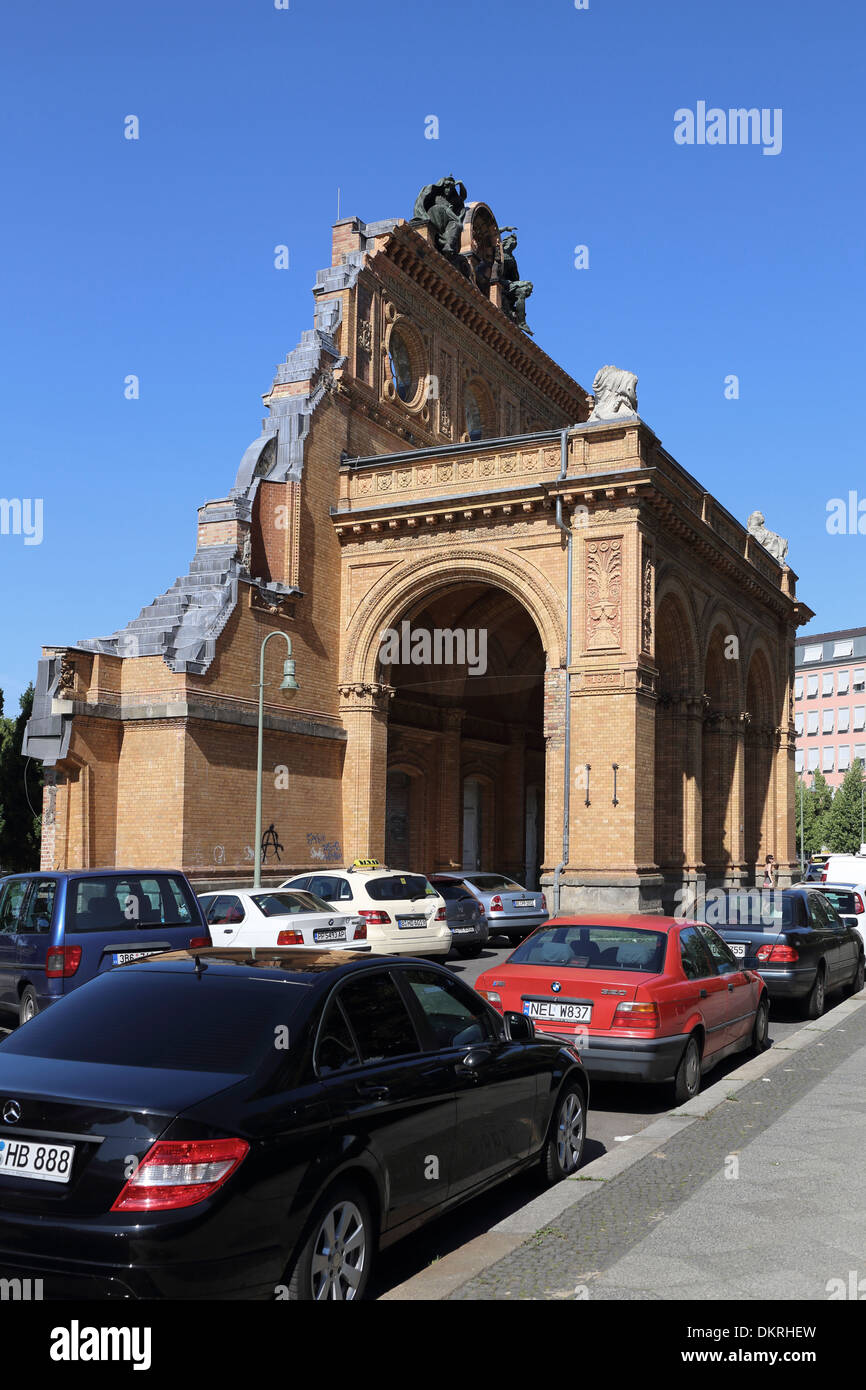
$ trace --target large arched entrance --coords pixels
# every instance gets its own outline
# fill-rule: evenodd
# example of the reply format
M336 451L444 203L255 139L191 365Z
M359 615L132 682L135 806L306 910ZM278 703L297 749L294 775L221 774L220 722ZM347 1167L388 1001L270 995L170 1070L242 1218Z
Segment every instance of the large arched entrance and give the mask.
M775 686L770 665L764 652L760 650L755 651L749 664L746 694L747 722L744 747L745 771L745 801L744 856L750 872L754 872L756 885L761 883L761 868L768 853L778 854L777 847L771 842L772 828L775 824L775 808L773 792L773 771L779 739L777 730L779 722L776 709Z
M379 683L393 691L388 708L385 840L387 861L428 872L462 868L494 869L537 884L544 850L544 815L545 751L543 725L545 654L536 625L527 610L511 593L482 582L457 582L410 602L380 635Z

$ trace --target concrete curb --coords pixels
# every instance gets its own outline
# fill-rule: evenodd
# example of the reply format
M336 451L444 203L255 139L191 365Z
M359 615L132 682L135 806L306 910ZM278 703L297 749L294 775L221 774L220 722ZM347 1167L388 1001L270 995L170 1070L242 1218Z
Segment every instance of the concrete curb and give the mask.
M866 1005L866 990L844 1000L820 1018L809 1022L765 1052L752 1057L720 1081L705 1089L692 1101L668 1112L630 1139L627 1144L609 1151L581 1169L579 1173L549 1189L484 1233L386 1293L379 1301L429 1301L445 1299L463 1284L534 1237L567 1209L597 1188L597 1184L615 1178L693 1124L703 1120L719 1106L736 1097L736 1093L757 1079L772 1079L767 1075L797 1052L820 1041L822 1036Z

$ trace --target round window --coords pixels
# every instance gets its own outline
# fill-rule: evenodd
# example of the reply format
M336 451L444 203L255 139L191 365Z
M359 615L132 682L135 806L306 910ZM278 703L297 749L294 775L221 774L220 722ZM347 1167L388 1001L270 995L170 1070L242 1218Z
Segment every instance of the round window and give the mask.
M467 388L465 395L465 413L466 431L471 441L480 440L483 432L481 412L478 400L471 388Z
M406 402L412 399L415 393L415 383L410 354L406 342L398 330L393 330L390 336L389 343L389 363L392 380L396 393L402 401Z

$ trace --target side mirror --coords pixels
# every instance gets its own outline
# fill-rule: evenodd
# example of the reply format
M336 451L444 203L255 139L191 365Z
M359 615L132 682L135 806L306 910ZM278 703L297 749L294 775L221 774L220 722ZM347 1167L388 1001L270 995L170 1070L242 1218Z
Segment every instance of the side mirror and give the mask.
M503 1016L505 1035L508 1039L515 1041L531 1041L535 1036L535 1030L533 1020L525 1015L511 1011L506 1011Z
M841 915L841 919L845 926L854 930L859 930L859 922L857 916L844 914Z

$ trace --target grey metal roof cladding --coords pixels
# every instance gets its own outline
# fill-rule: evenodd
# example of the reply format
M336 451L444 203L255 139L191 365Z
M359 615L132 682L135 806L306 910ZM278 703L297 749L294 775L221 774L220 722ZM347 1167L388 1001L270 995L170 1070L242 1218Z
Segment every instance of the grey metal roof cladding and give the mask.
M795 646L795 668L811 669L832 664L844 665L857 660L866 659L866 628L860 628L827 633L816 634L812 637L800 634ZM833 649L835 642L852 641L852 654L848 656L833 656ZM822 647L821 660L805 661L806 648Z

